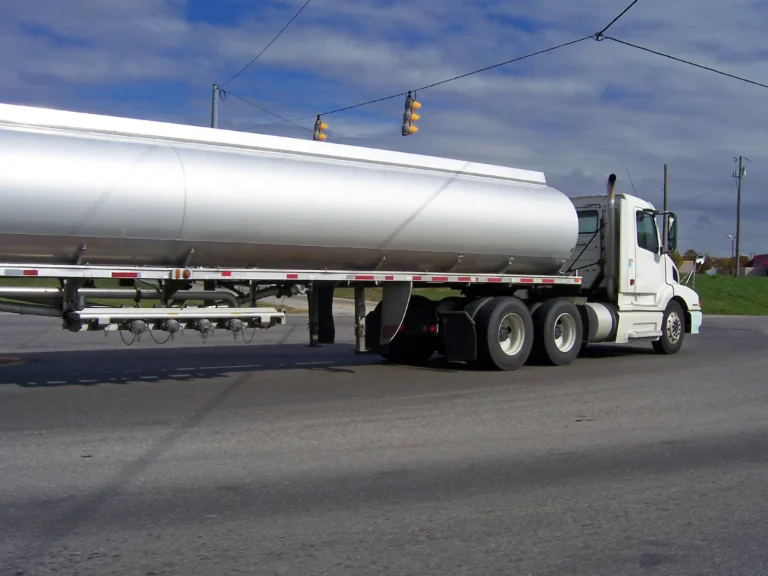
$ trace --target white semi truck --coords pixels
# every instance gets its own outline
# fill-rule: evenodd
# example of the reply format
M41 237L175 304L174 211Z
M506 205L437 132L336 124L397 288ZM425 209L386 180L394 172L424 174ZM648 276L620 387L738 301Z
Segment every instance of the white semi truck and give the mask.
M0 277L18 279L0 287L0 311L57 317L69 331L117 329L139 335L148 331L174 334L186 327L207 335L215 328L238 332L284 324L286 314L257 304L266 296L308 294L310 345L334 342L332 304L335 287L355 287L357 352L372 352L399 363L424 363L436 353L483 368L513 370L532 360L567 366L588 343L651 343L660 354L677 353L686 334L698 334L703 318L698 294L682 284L673 259L663 251L660 230L666 233L670 252L676 246L677 218L632 195L615 194L615 175L609 177L608 194L571 198L548 186L541 172L359 147L26 106L0 105ZM412 292L422 287L454 289L453 295L436 302ZM365 287L382 287L383 298L373 311L365 311ZM39 279L56 280L55 286L40 286ZM136 305L107 304L128 298Z

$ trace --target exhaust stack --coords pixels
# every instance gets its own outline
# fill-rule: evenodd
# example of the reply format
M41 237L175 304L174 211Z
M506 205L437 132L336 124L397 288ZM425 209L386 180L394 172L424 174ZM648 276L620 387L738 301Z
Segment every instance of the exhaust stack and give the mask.
M605 260L606 258L605 272L607 284L608 299L613 302L617 301L617 264L616 260L617 252L617 238L616 223L615 200L615 184L617 178L615 174L610 174L608 181L607 224L605 238Z

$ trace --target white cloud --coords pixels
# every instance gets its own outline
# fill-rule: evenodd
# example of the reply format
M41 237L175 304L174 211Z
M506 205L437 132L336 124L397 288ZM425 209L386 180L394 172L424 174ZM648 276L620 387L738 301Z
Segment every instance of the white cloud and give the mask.
M768 91L611 42L588 40L578 45L418 93L423 104L419 134L408 138L400 137L401 97L356 111L327 117L331 137L349 143L545 170L549 182L570 195L603 191L607 174L616 172L623 190L632 191L627 169L639 194L660 205L663 163L669 163L671 207L682 215L681 244L728 255L735 222L735 192L732 186L733 156L743 154L752 159L744 189L743 252L768 252L768 230L762 223L768 212L768 158L764 126L768 125ZM225 14L234 4L243 16L238 22L188 20L185 0L30 0L0 5L0 52L14 56L0 61L0 100L203 124L208 123L210 84L227 78L250 60L287 21L304 0L252 5L231 0L221 0L215 9ZM226 87L288 118L301 117L420 86L598 31L624 7L613 0L486 0L470 3L460 0L319 0L313 2L257 63ZM768 52L762 39L768 16L761 0L732 0L727 3L640 1L609 31L612 36L768 83ZM219 105L221 126L242 129L276 119L231 97ZM264 131L306 139L310 134L289 125L270 125ZM311 118L299 123L310 128Z

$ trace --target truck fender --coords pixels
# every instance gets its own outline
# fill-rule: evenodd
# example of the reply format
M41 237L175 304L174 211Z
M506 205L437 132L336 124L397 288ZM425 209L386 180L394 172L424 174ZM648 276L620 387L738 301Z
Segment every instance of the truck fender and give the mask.
M383 294L381 304L381 316L379 334L379 346L385 346L390 344L399 331L405 317L412 291L412 282L390 282L383 285Z

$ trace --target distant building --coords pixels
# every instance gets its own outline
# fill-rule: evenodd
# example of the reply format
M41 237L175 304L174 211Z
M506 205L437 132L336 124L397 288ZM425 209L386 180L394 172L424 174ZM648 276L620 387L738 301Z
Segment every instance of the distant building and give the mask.
M743 270L742 274L750 276L768 276L768 254L760 254L756 255L751 255L751 259Z
M755 267L759 266L768 267L768 254L758 254L756 255L751 255L751 259L747 264L748 267Z
M686 276L692 272L694 268L695 262L688 260L684 260L679 267L679 272L682 276Z

